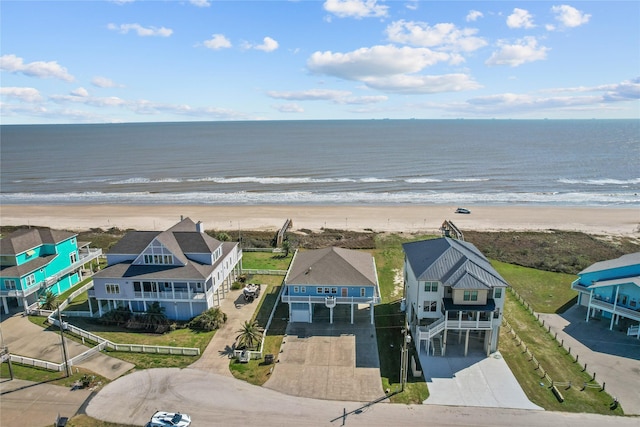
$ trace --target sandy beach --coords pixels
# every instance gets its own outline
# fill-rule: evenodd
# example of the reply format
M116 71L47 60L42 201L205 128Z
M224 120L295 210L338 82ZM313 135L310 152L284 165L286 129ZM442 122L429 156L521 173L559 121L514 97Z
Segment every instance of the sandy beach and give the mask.
M189 217L195 221L203 221L205 229L226 230L278 230L289 217L293 222L293 230L308 229L316 231L324 228L397 232L437 232L444 220L451 220L460 230L495 231L557 230L580 231L591 234L640 237L640 208L509 206L470 206L471 214L455 214L456 206L354 206L340 205L332 206L298 205L215 206L189 205L1 205L0 210L0 225L42 226L79 231L94 228L107 229L113 227L143 230L164 230L178 222L181 216Z

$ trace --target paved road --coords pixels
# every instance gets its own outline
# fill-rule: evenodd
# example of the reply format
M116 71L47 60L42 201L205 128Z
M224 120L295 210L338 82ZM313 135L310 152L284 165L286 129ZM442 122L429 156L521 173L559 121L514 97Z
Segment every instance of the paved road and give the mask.
M366 407L358 403L311 399L291 396L223 376L188 368L182 370L174 368L138 371L114 381L105 387L91 400L86 409L87 415L105 421L143 425L155 410L161 409L187 412L192 416L193 424L199 426L225 425L296 426L381 426L404 425L470 426L528 426L537 427L562 426L601 427L607 425L638 427L638 418L509 409L452 407L446 406L378 404ZM349 413L344 423L341 417L343 411Z

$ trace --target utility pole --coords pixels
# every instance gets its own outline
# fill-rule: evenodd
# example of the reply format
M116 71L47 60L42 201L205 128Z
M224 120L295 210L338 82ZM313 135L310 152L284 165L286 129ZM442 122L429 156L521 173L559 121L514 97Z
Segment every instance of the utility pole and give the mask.
M67 350L64 338L63 331L64 330L61 315L60 305L59 303L57 309L58 313L58 317L60 332L62 346L63 354L64 361L63 362L65 366L66 377L69 377L71 375L68 360Z

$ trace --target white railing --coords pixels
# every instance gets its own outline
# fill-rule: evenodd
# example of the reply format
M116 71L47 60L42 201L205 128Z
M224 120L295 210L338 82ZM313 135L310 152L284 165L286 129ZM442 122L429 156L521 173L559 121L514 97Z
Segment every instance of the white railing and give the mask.
M627 331L627 335L630 336L635 336L640 339L640 325L636 325L634 326L630 326Z
M55 371L62 371L64 368L64 364L59 364L42 360L11 354L10 357L11 362L34 367Z
M186 292L178 291L174 292L160 291L157 292L149 291L147 292L134 292L134 297L137 299L160 300L168 300L172 301L183 300L191 300L206 299L206 294L201 291Z
M640 321L640 311L638 311L623 307L619 306L614 306L614 304L596 298L592 298L590 302L591 307L599 308L611 313L623 315L623 316L633 320Z
M105 346L102 349L106 348L110 350L128 352L153 353L158 354L185 355L193 356L200 355L200 349L198 348L159 346L135 344L119 344L98 336L68 323L63 321L63 328L81 337ZM59 326L58 320L52 317L48 317L48 322L57 326Z
M326 298L330 295L324 296L296 296L282 295L281 300L285 303L318 303L325 304ZM381 299L378 297L341 297L333 296L337 304L365 304L378 303Z
M477 320L452 320L444 318L441 318L427 326L419 326L416 328L417 335L416 339L420 341L424 340L428 340L434 337L446 329L460 329L464 330L468 329L472 330L483 329L491 329L493 325L492 320L483 321Z

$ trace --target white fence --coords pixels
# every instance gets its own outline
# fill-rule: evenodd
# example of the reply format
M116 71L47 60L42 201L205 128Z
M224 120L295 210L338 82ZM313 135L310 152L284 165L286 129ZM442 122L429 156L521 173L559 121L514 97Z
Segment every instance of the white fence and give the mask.
M279 270L257 269L244 269L243 267L242 272L244 274L265 275L280 275L285 276L287 272L287 270Z
M51 362L26 357L12 354L11 353L10 358L11 362L34 367L55 371L62 371L64 368L64 364L59 364Z

